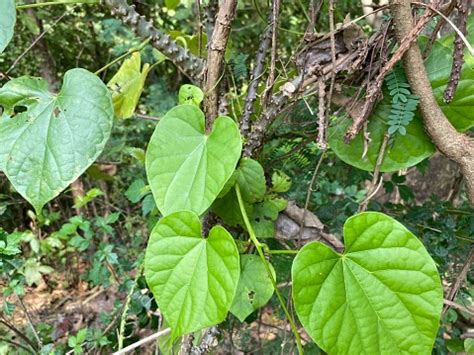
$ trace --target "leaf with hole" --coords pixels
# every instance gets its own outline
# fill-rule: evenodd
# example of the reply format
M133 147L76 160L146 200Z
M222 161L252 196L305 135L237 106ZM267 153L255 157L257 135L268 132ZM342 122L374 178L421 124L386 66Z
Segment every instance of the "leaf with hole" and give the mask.
M65 74L62 88L58 94L49 93L46 80L26 76L11 80L0 89L0 104L6 109L0 120L0 167L17 191L39 212L46 203L55 197L71 183L77 179L96 159L103 150L111 132L113 121L113 109L111 97L107 88L97 76L83 69L72 69Z
M270 299L273 294L273 286L263 263L259 257L255 255L241 255L241 273L235 297L230 311L242 322L252 313L266 304ZM275 277L275 272L272 266L270 266L274 279Z
M227 181L233 173L241 153L241 139L237 125L231 118L222 116L216 119L211 133L207 135L205 131L204 115L200 109L192 105L181 105L170 110L158 123L150 141L146 154L146 170L151 189L157 205L163 215L182 210L190 210L199 215L206 211L219 194Z
M1 0L0 3L0 54L3 52L11 40L13 36L16 19L16 9L14 0Z
M189 211L181 211L169 215L161 219L152 231L145 255L145 274L148 285L153 293L161 311L172 329L173 338L220 323L224 320L232 304L240 275L239 254L235 243L231 235L222 226L215 226L210 230L208 238L203 238L201 231L201 224L196 214Z
M203 100L204 98L204 94L200 88L193 85L187 84L181 86L179 92L178 96L178 100L179 104L189 104L194 105L198 107Z
M297 314L306 331L324 351L330 354L430 354L437 334L443 302L443 289L435 264L422 244L413 234L397 221L381 213L373 212L365 212L349 218L344 225L345 254L337 253L323 243L315 242L308 244L301 249L294 261L292 268L293 298Z
M141 56L139 52L134 52L131 57L125 60L120 68L107 85L112 90L112 94L115 116L122 119L130 118L134 113L143 90L146 79L150 70L149 64L145 64L142 69L141 64Z

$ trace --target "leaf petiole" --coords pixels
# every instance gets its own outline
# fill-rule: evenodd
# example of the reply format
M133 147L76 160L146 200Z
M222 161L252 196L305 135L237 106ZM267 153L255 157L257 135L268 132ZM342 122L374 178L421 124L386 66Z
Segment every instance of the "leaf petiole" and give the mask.
M249 234L250 238L256 249L265 267L268 276L272 283L275 293L286 316L290 324L290 326L294 335L299 354L301 355L303 354L303 350L299 333L295 322L293 318L289 312L284 300L279 291L277 286L276 281L271 271L270 266L267 261L263 252L262 247L262 243L259 242L254 232L246 212L243 201L240 189L239 184L235 184L235 189L241 213L245 224Z

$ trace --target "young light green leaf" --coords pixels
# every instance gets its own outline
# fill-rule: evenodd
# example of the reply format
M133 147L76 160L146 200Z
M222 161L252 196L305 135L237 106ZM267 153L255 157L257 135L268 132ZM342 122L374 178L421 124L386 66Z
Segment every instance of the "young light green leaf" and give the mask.
M1 0L0 3L0 55L4 51L6 47L11 40L13 36L15 23L16 23L16 9L14 0Z
M141 69L141 56L140 52L134 52L131 57L125 60L120 68L107 85L112 91L112 96L115 114L117 118L126 119L131 117L134 113L143 90L146 79L150 69L149 64L145 64Z
M239 163L237 168L234 174L236 175L236 180L240 187L243 199L249 203L253 203L262 200L265 194L266 190L266 184L263 167L255 160L248 158L242 158Z
M297 314L306 331L324 351L330 354L342 353L347 354L430 354L437 333L443 301L443 290L435 264L420 241L399 222L381 213L373 212L365 212L349 218L344 225L344 234L346 249L344 254L337 253L323 243L313 242L303 247L295 259L292 267L293 297Z
M464 340L464 350L468 353L474 353L474 339L472 338L468 338Z
M64 77L63 87L57 95L49 93L46 81L40 78L22 77L10 81L0 89L0 103L5 109L0 127L0 167L18 192L31 203L38 213L47 202L54 198L89 167L103 150L111 131L113 120L113 108L110 94L107 88L97 76L83 69L74 69L67 72ZM24 109L19 113L15 114L15 109Z
M204 98L204 94L200 88L193 85L187 84L181 86L179 91L178 98L179 104L190 104L199 107Z
M147 282L156 299L162 313L172 329L173 338L220 323L224 320L232 304L240 275L239 254L235 243L231 235L222 226L216 226L212 228L207 239L203 238L201 234L201 224L196 214L189 211L181 211L169 215L161 219L152 231L145 256L145 274Z
M237 287L237 291L230 311L242 322L253 312L266 304L273 294L273 285L267 274L266 269L260 258L255 255L241 255L241 273L239 282ZM273 268L270 263L270 267L275 279L275 273Z
M192 105L181 105L170 110L158 123L150 141L146 154L146 172L157 206L164 216L176 211L189 210L200 215L210 206L232 174L239 159L241 151L241 140L238 128L234 121L228 117L218 117L209 136L205 134L204 115L200 109Z
M275 171L272 175L272 188L271 188L273 192L280 193L286 192L290 189L291 185L291 181L290 177L283 172L281 171Z

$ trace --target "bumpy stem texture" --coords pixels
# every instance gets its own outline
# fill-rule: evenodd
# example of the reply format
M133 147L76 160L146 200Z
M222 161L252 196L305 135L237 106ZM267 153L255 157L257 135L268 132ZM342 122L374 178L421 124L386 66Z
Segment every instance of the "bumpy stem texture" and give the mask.
M136 11L134 5L128 5L126 0L105 0L105 5L109 7L114 15L120 16L124 24L127 24L141 39L151 38L151 44L166 56L185 74L195 83L199 84L202 79L205 61L191 54L184 48L180 46L166 34L162 33L153 26L152 22L147 20Z

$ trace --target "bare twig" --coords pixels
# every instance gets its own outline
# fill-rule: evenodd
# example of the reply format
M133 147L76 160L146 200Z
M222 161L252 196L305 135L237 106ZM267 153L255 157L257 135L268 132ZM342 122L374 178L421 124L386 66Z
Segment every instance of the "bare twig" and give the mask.
M118 355L125 354L135 349L155 340L163 336L168 335L171 331L170 327L165 329L157 332L132 344L126 347L121 350L114 353L112 354L114 355Z
M326 98L325 100L326 92L326 88L325 83L323 77L318 77L318 103L319 101L318 110L318 130L317 145L319 149L324 151L327 149L326 130L327 123L326 116L327 118L326 107ZM331 75L332 79L335 75ZM328 105L329 108L329 102Z
M369 85L367 91L364 105L360 115L353 122L346 132L344 139L345 143L349 143L356 137L375 106L380 95L384 79L388 73L402 57L406 51L410 48L411 43L416 39L423 28L426 25L433 15L432 11L427 11L420 19L416 25L408 32L400 42L400 46L395 53L385 65L381 68L379 73L375 79Z
M34 336L35 337L39 347L40 349L42 346L42 342L35 328L30 315L26 307L21 298L17 293L16 295L17 299L26 317L31 329Z
M35 354L35 352L31 349L20 343L9 339L4 337L0 337L0 342L5 342L10 344L18 348L21 348L32 354Z
M206 128L209 133L212 125L218 114L219 102L218 83L223 74L224 56L231 30L231 25L236 13L237 0L229 0L221 3L217 17L212 37L209 41L207 63L205 71L203 88L206 96L203 105L206 116Z
M268 101L272 94L272 91L275 79L277 48L278 33L277 29L278 25L278 18L280 10L280 0L273 0L272 13L272 45L270 65L269 74L267 80L266 87L262 96L262 107L267 107Z
M464 63L464 51L465 45L461 37L456 32L454 43L453 60L451 72L449 81L444 93L444 101L449 104L453 98L460 79L462 67ZM468 9L469 9L471 4L471 0L459 0L456 5L458 12L458 21L457 25L461 32L465 35L466 33Z
M314 184L320 168L321 164L325 157L325 151L323 151L318 161L314 171L313 172L312 177L308 186L303 213L303 216L301 220L300 227L300 232L298 238L298 246L302 245L301 244L301 239L304 228L305 221L308 208L311 197L312 192L314 191L313 188Z
M473 262L474 262L474 248L472 248L467 259L464 264L454 283L447 296L445 301L445 306L443 310L443 315L445 315L448 310L450 306L450 305L446 303L446 301L450 301L453 302L460 288L465 280L467 274L471 267Z
M474 310L472 307L468 307L461 305L449 300L445 299L444 301L445 307L451 307L461 311L467 313L471 316L474 316Z
M390 136L388 133L385 133L382 143L380 147L375 166L372 181L369 188L368 187L367 196L361 203L359 207L359 212L362 212L366 210L369 202L373 197L377 193L381 186L383 181L383 177L382 176L379 182L379 176L381 168L385 154L386 149Z
M245 101L244 111L241 118L240 123L240 130L243 138L246 138L248 136L250 129L250 118L253 112L253 104L256 99L258 86L261 78L265 61L265 57L269 47L272 36L272 26L268 26L262 35L254 66L252 74L251 81L249 85L247 95Z
M70 9L64 13L53 22L51 26L45 29L27 48L18 56L10 67L6 72L5 75L8 75L16 66L25 55L36 45L40 42L42 38L58 24L62 19L73 11L77 6L75 6Z
M437 38L437 36L439 32L446 22L442 16L437 23L431 34L429 39L424 49L422 54L423 58L427 58ZM456 6L457 2L457 0L452 0L449 5L444 12L445 16L449 16Z
M201 355L209 352L212 347L215 346L217 336L218 336L220 332L216 326L212 326L214 327L207 328L202 336L200 344L197 346L193 346L190 351L190 355Z
M201 19L201 5L200 0L196 0L196 7L198 26L198 57L202 57L202 41L203 27Z
M446 117L437 103L432 90L428 75L424 66L423 59L418 45L411 45L404 56L403 61L406 74L414 94L420 98L419 106L422 116L425 129L432 139L438 150L450 159L457 163L461 169L466 183L468 197L473 205L474 203L474 143L469 137L458 132ZM413 29L413 19L409 0L390 0L396 36L401 47L402 42Z
M25 341L31 348L37 350L38 348L36 344L31 340L22 332L18 329L6 319L1 315L0 316L0 323L3 324L12 331Z

